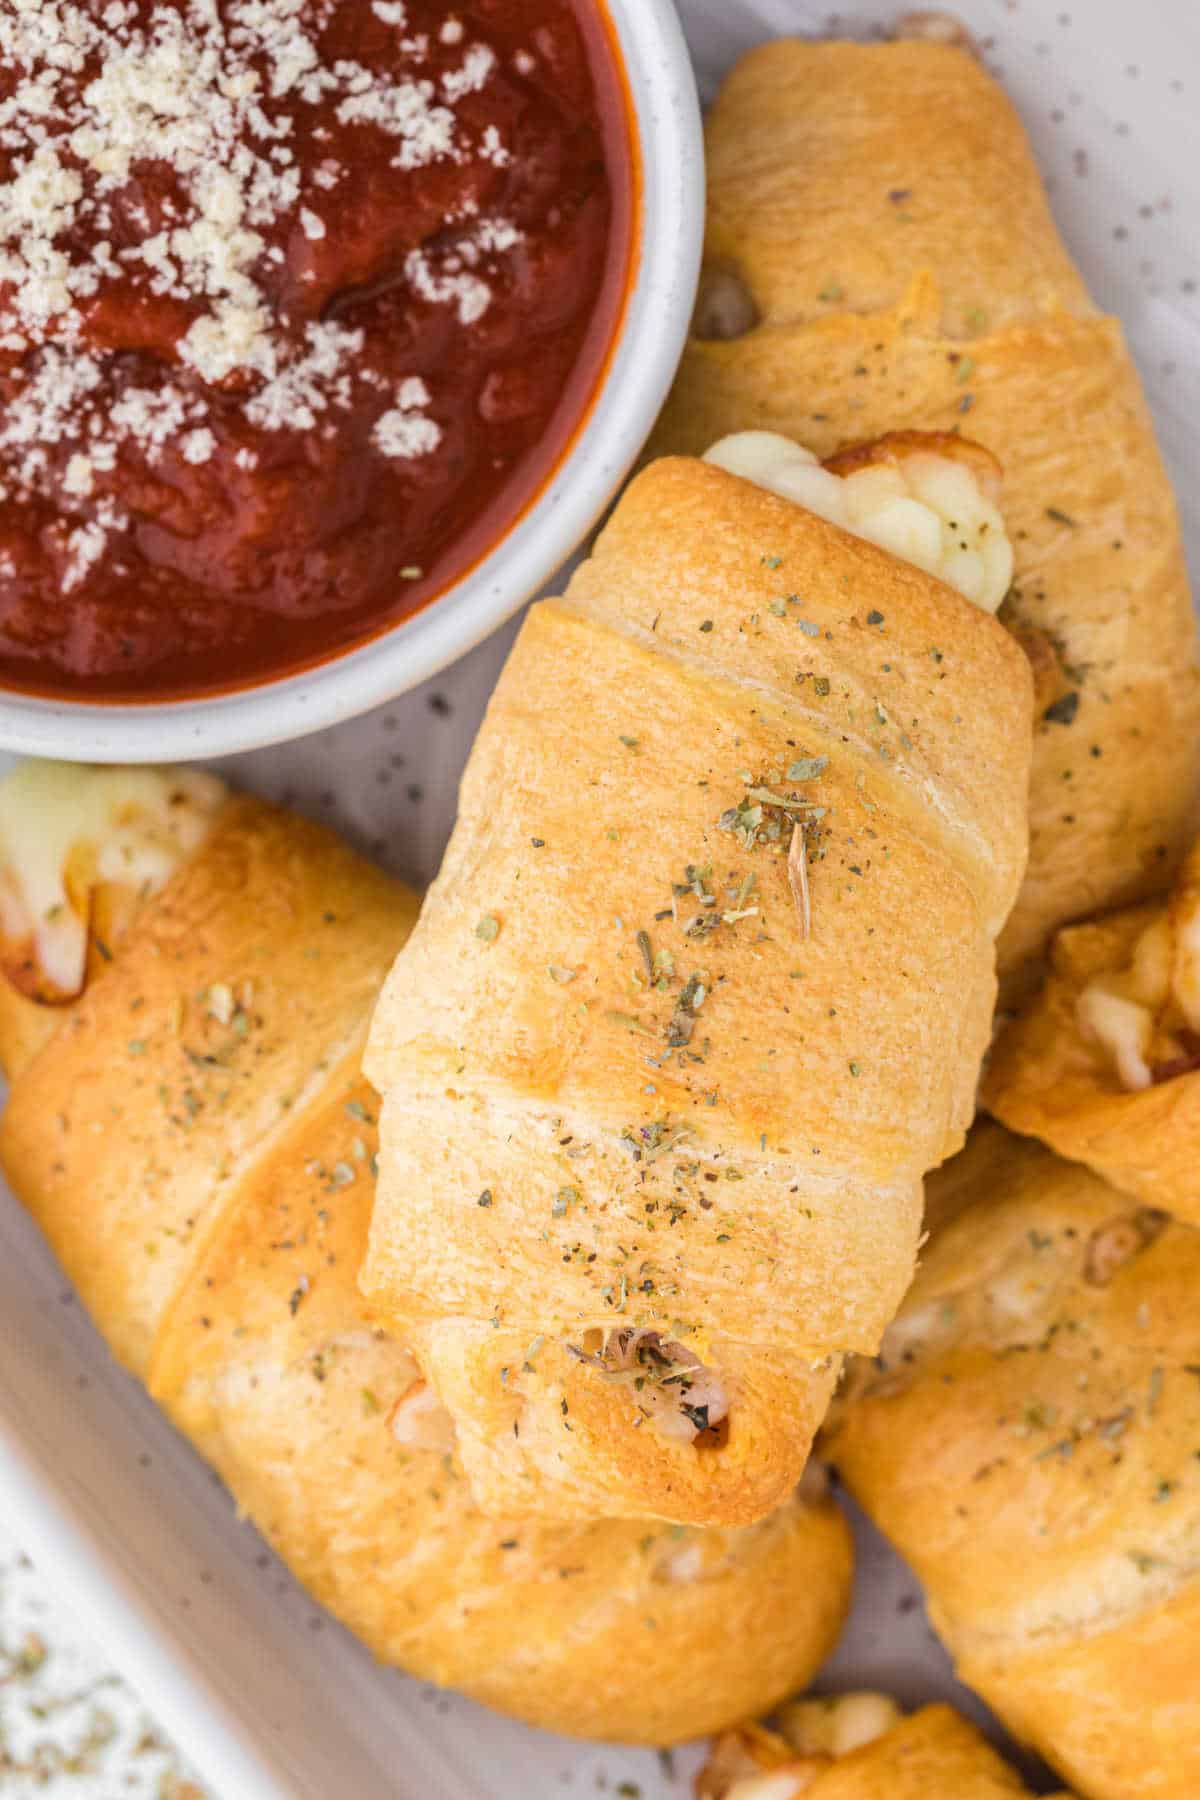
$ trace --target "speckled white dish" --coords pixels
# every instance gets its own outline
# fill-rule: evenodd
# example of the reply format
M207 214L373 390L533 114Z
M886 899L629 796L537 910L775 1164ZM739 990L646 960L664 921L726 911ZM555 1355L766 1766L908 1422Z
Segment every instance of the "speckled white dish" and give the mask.
M604 0L618 40L636 124L642 171L641 215L634 250L634 277L616 345L588 417L544 490L479 564L416 615L369 643L301 674L232 693L177 702L101 705L38 699L0 691L0 747L22 753L94 762L195 760L281 743L353 718L415 686L469 650L523 604L567 558L599 518L642 448L677 367L693 305L703 232L704 184L700 120L691 61L672 0Z
M0 1193L0 1513L205 1775L214 1800L565 1800L636 1786L643 1800L687 1800L695 1756L677 1756L673 1776L650 1755L574 1745L530 1732L381 1669L304 1597L149 1402L114 1367L19 1208ZM1124 317L1178 486L1194 566L1200 573L1200 167L1193 151L1200 59L1200 17L1186 0L1015 0L957 0L1025 117L1066 235L1101 302ZM453 816L458 776L512 634L510 626L423 687L355 722L229 763L236 780L337 824L365 849L420 881L436 870ZM875 1535L862 1530L857 1612L825 1681L886 1686L908 1702L960 1693L926 1627L913 1580ZM705 92L738 52L755 39L785 31L830 29L830 7L810 0L679 0ZM834 29L868 32L899 12L904 0L842 0ZM79 1786L80 1800L111 1800L116 1788Z

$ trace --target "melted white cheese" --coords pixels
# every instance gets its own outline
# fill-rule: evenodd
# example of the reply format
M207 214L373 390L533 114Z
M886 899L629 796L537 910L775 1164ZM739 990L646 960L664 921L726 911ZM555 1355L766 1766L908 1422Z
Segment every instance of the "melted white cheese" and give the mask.
M1092 983L1079 995L1076 1006L1077 1020L1083 1033L1101 1046L1112 1061L1122 1085L1130 1091L1144 1090L1154 1083L1150 1062L1154 1030L1153 1013L1140 1003L1109 991L1099 983Z
M799 1800L811 1782L813 1772L811 1768L803 1770L785 1768L741 1778L727 1791L726 1800Z
M452 1452L456 1446L456 1432L453 1419L432 1387L422 1380L417 1380L395 1405L389 1415L388 1424L395 1440L405 1448L436 1451L443 1454Z
M745 1730L721 1741L726 1755L735 1756L737 1764L769 1764L758 1772L738 1773L721 1794L721 1800L799 1800L811 1787L815 1779L839 1759L885 1736L903 1717L895 1703L883 1694L863 1691L827 1698L797 1700L779 1711L777 1733ZM795 1760L777 1761L790 1750Z
M86 969L90 888L99 883L113 883L147 896L160 890L178 865L203 840L228 792L223 781L200 771L94 767L31 760L19 766L0 785L0 928L9 943L31 942L36 963L47 984L65 999L82 991Z
M902 1715L894 1701L879 1692L859 1691L828 1698L801 1700L784 1707L779 1714L779 1731L802 1754L826 1753L836 1759L848 1755L883 1736L899 1722Z
M994 614L1011 586L1014 553L1000 512L965 463L931 450L912 449L840 475L822 466L810 451L784 435L752 430L723 438L707 452L705 460L790 500L946 582L983 610Z
M1200 907L1172 906L1146 928L1137 940L1129 965L1097 976L1081 991L1076 1002L1076 1020L1083 1035L1103 1048L1125 1089L1139 1092L1154 1084L1153 1063L1170 1061L1179 1048L1170 1041L1173 1029L1183 1026L1193 1031L1200 1029Z

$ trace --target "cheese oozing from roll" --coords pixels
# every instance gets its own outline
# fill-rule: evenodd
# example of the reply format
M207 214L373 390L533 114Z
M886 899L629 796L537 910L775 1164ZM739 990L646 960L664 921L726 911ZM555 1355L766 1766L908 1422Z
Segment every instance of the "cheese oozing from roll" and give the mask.
M1012 582L1014 553L997 503L1000 469L987 451L950 433L898 432L842 453L822 464L812 452L792 439L773 432L755 430L728 435L707 451L705 460L792 501L940 579L987 612L996 613Z
M1079 994L1075 1010L1081 1032L1104 1050L1126 1090L1143 1091L1157 1082L1200 1067L1200 888L1183 888L1169 908L1151 922L1139 936L1127 966L1096 976Z
M0 964L13 985L31 998L54 1005L76 998L85 986L92 896L96 886L111 884L145 898L160 891L181 861L200 845L228 794L223 781L194 769L88 768L52 761L28 761L0 783Z
M902 1718L896 1703L882 1693L863 1691L828 1697L795 1700L778 1711L773 1730L753 1723L723 1735L714 1746L712 1756L697 1785L698 1800L799 1800L836 1761L885 1736Z

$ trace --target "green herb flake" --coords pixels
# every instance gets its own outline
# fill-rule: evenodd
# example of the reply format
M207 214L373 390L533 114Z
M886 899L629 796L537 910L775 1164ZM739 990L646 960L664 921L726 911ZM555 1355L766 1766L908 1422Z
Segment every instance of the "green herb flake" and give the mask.
M648 933L643 929L637 932L636 937L637 946L642 959L644 971L649 984L653 985L656 977L654 957L650 938Z
M485 1188L480 1194L477 1201L477 1205L482 1208L490 1208L493 1204L493 1195L490 1188Z
M639 748L639 739L635 736L623 734L619 734L619 740L623 746L632 751L637 751Z
M764 555L761 560L765 567L773 571L777 570L782 566L783 558L777 555Z
M839 282L834 280L827 283L823 289L818 293L818 299L823 302L834 303L842 301L845 297L843 288Z
M1033 1460L1038 1464L1053 1460L1068 1461L1073 1457L1075 1446L1074 1440L1070 1438L1064 1438L1049 1445L1035 1456Z
M699 629L701 633L711 633L714 628L714 620L708 619L701 622Z
M655 1035L651 1028L634 1015L613 1009L608 1009L604 1016L610 1022L621 1026L630 1032L651 1037Z
M500 934L501 924L495 916L488 914L480 918L475 928L475 936L487 944L494 943Z
M666 1030L666 1038L669 1048L681 1048L690 1043L694 1029L696 1015L704 1003L707 993L705 978L698 972L692 974L679 996L674 1012Z
M1077 521L1058 507L1050 506L1045 509L1046 517L1055 522L1073 529L1077 527Z
M27 1632L17 1649L10 1654L8 1675L29 1678L37 1674L48 1660L49 1650L43 1638L37 1632ZM6 1760L4 1766L13 1767ZM42 1716L36 1711L34 1716ZM43 1785L39 1779L38 1786Z
M788 781L803 782L818 779L829 766L829 758L825 756L798 758L790 764L787 771Z
M577 977L579 971L556 964L550 964L547 971L551 978L559 985L566 985L574 981Z
M368 1416L374 1416L382 1410L380 1401L372 1390L364 1387L361 1391L361 1400L363 1415Z
M867 616L866 623L870 626L877 627L883 625L885 616L876 609L872 609Z

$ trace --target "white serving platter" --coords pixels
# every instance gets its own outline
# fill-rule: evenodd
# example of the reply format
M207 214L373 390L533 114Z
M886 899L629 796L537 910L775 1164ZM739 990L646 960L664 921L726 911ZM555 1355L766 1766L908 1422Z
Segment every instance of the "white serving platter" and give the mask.
M311 1604L232 1507L210 1473L112 1363L21 1209L0 1190L0 1517L202 1773L216 1800L521 1800L637 1790L645 1800L687 1795L698 1755L681 1752L670 1767L651 1754L581 1746L533 1733L375 1666L363 1650ZM1187 0L961 0L957 7L1026 117L1066 237L1103 304L1121 315L1139 361L1178 486L1194 569L1200 571L1200 176L1195 120L1200 102L1200 12ZM433 874L451 824L458 775L512 634L511 627L426 687L350 726L232 762L238 781L330 820L383 861L419 880ZM864 1526L855 1619L823 1682L883 1685L909 1702L956 1693L947 1663L927 1629L911 1575ZM850 0L836 11L801 0L679 0L706 94L739 51L758 38L788 32L870 35L903 9L903 0Z

